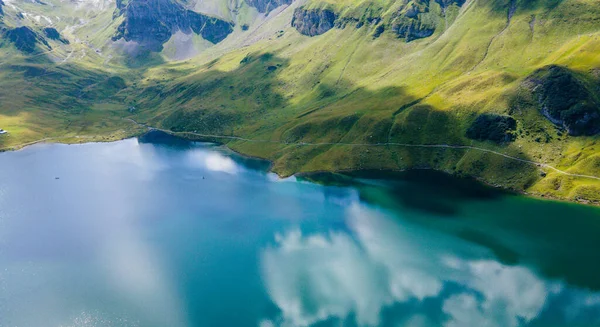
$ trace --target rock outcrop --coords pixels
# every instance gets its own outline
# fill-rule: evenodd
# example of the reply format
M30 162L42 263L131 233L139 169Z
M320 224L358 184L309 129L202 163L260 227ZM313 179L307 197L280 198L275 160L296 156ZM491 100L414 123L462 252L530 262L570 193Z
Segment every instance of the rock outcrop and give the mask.
M152 51L161 51L164 43L168 41L175 32L180 31L186 34L193 33L199 34L205 39L213 43L217 43L223 40L234 30L231 23L223 20L198 13L188 9L176 1L170 0L118 0L117 4L116 15L124 15L124 20L118 28L113 40L125 39L127 41L134 41Z
M365 26L377 26L372 36L376 38L386 31L391 31L399 38L405 39L407 42L432 36L442 21L446 25L446 10L453 6L457 8L465 4L465 0L438 0L432 1L424 0L403 1L395 12L388 16L380 17L368 10L361 15L346 14L339 17L336 13L328 9L306 9L302 7L295 10L291 24L302 34L312 36L323 34L333 27L345 28L349 25L358 28ZM437 4L441 7L441 15L439 9L432 11L430 6Z
M574 136L587 135L594 135L600 133L600 107L594 95L578 77L571 71L565 67L555 66L550 66L541 69L535 72L525 81L525 85L532 93L542 115L559 127L565 129L569 134Z
M514 132L516 131L517 123L515 119L509 116L490 114L481 114L476 118L467 131L466 136L471 139L486 141L491 141L497 143L507 143L515 140L516 136Z
M274 9L283 5L287 5L291 4L294 0L245 0L246 3L250 6L255 8L261 13L268 13Z
M33 53L36 49L38 44L42 44L49 48L51 48L44 38L40 36L28 27L24 26L18 28L10 29L6 30L5 35L8 40L19 50L25 53Z
M320 35L328 31L334 27L337 16L332 10L325 9L321 10L317 9L305 9L301 7L295 10L291 24L299 32L304 35L313 36Z
M400 38L404 38L407 42L428 37L434 34L438 26L437 22L441 21L444 17L438 17L432 12L430 7L432 3L428 0L413 0L400 7L398 11L393 15L390 24L390 30L394 32ZM442 9L442 15L446 15L446 10L451 6L461 7L465 2L465 0L434 0L439 4Z
M435 27L426 25L417 20L412 20L412 19L402 23L392 25L392 30L396 33L399 38L404 38L408 42L418 39L425 38L431 36L435 31Z

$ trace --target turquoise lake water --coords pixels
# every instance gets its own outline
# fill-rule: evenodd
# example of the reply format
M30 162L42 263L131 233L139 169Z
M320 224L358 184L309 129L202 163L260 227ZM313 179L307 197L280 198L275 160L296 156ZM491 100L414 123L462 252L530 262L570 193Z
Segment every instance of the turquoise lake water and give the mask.
M266 162L242 158L216 146L173 139L153 133L143 138L110 143L75 145L35 145L19 151L0 154L0 327L134 326L255 326L259 327L318 326L493 326L600 326L600 209L591 207L531 199L498 192L472 183L429 172L407 173L388 180L338 179L333 187L292 179L281 180L269 172Z

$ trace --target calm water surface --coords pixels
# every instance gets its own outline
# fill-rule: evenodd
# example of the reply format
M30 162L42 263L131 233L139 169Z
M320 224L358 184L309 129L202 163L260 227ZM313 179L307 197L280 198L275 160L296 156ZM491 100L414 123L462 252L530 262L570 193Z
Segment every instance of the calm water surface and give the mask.
M290 179L280 180L266 171L268 167L262 162L239 158L219 147L152 136L112 143L76 145L37 145L15 152L0 154L0 327L118 326L395 326L501 326L600 326L600 211L596 208L528 199L504 194L432 173L412 173L394 181L344 180L330 187Z

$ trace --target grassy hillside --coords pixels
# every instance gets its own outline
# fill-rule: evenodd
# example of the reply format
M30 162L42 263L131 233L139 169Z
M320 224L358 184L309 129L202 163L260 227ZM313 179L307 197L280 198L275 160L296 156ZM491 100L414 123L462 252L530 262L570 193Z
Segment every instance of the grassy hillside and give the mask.
M276 172L284 176L300 172L376 169L396 170L426 168L475 177L491 184L540 195L572 200L600 201L600 179L566 175L550 168L508 158L485 150L490 150L527 161L543 163L568 173L600 177L600 136L571 136L543 116L537 98L528 83L538 70L553 65L564 67L596 97L600 94L600 4L593 0L472 0L445 10L435 1L430 1L426 23L436 27L432 36L407 42L387 27L378 37L381 27L392 22L401 8L402 1L315 0L295 3L269 19L256 22L246 31L238 30L223 42L186 61L169 62L132 69L124 66L99 64L99 60L87 57L65 65L24 61L23 65L44 67L67 76L59 78L30 77L21 69L0 67L2 78L0 95L3 107L16 108L0 117L1 128L10 124L17 132L11 138L25 141L46 135L112 133L123 135L137 132L139 127L121 118L125 117L173 131L239 137L246 139L217 138L239 152L272 160ZM294 10L299 7L334 11L341 22L351 22L314 37L302 36L290 24ZM512 143L467 138L467 131L483 113L515 119L517 128L510 131ZM127 86L116 91L101 84L112 76L121 77ZM13 91L23 83L32 85L17 96ZM426 147L422 145L467 145L471 147ZM86 96L72 93L87 90Z

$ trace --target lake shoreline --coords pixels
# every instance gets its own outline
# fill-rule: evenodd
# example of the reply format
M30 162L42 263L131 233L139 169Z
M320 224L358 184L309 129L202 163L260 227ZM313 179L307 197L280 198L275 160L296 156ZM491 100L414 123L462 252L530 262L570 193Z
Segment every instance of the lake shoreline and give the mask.
M204 137L204 138L196 136L195 138L182 136L177 133L142 125L136 122L138 126L145 128L145 130L127 133L125 130L125 135L101 136L103 135L51 137L25 143L0 149L0 153L4 152L17 151L38 144L63 144L67 145L93 143L107 143L116 142L131 138L138 138L153 132L162 133L177 138L191 142L204 142L216 144L223 146L237 155L249 159L259 160L268 162L268 171L275 174L281 179L288 178L293 176L310 180L311 176L324 173L331 174L351 175L358 174L368 171L376 171L381 174L380 180L386 180L385 175L389 176L400 173L405 173L413 171L430 171L437 172L458 179L469 180L474 183L477 183L501 192L506 192L511 194L539 200L561 202L587 206L600 207L600 201L594 201L582 199L571 199L545 194L535 193L509 187L495 183L491 183L480 177L467 175L461 175L451 172L428 167L405 169L366 169L328 170L321 170L298 172L287 174L283 174L273 169L274 162L264 157L249 155L231 147L225 142L220 141L216 138ZM319 182L311 180L314 184Z

